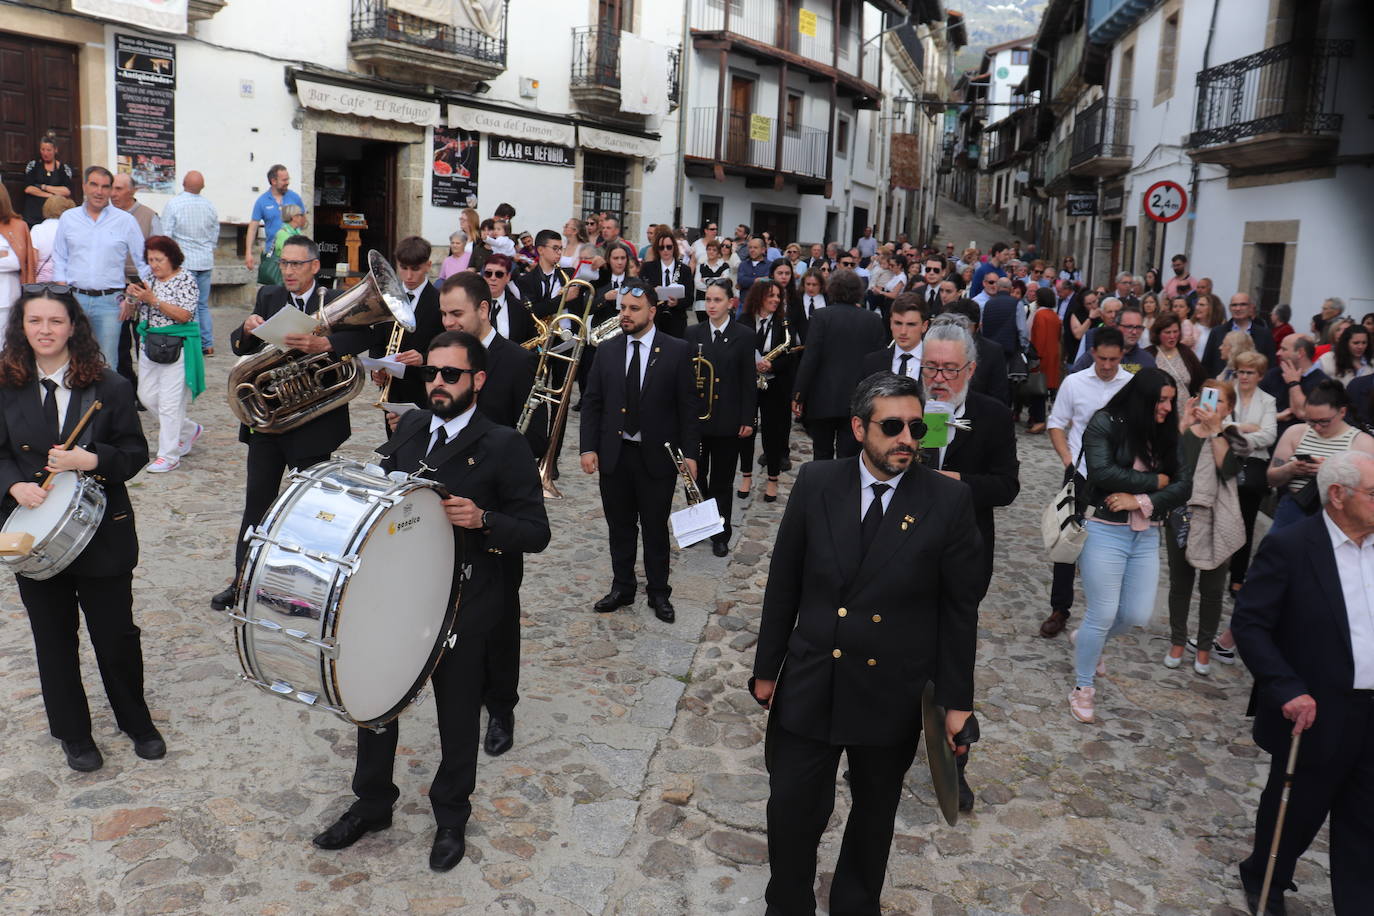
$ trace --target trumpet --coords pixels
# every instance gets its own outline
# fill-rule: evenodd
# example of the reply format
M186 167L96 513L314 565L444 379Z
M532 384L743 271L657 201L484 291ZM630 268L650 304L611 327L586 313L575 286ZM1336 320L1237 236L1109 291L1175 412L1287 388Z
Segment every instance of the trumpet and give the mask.
M683 482L684 493L688 506L701 503L704 498L686 463L686 460L680 448L676 450L670 442L665 442L664 444Z
M399 352L405 328L400 322L394 322L393 327L384 354L387 358L394 356ZM389 400L389 395L393 377L388 373L387 380L381 388L375 407L382 408Z
M792 338L790 332L790 327L783 316L784 339L778 345L763 355L762 359L771 362L786 353L792 352L790 348ZM770 373L759 372L757 376L757 386L759 390L768 390Z
M697 355L692 358L695 385L698 396L704 400L704 412L697 418L701 420L709 420L713 411L715 378L714 373L714 366L703 354L703 345L699 344Z

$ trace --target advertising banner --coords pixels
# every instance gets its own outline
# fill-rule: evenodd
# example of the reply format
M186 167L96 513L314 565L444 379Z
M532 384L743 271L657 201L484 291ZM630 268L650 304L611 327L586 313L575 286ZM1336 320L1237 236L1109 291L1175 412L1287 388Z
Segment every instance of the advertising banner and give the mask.
M137 185L158 193L176 193L175 123L176 46L171 42L115 33L115 73L114 74L116 168L119 172L132 174Z

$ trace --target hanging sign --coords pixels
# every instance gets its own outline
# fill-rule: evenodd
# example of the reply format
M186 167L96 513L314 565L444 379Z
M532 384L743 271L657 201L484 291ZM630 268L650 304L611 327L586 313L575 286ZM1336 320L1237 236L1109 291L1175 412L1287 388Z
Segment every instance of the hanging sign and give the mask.
M1143 205L1145 213L1151 220L1162 223L1169 223L1181 217L1187 210L1187 195L1185 190L1178 182L1163 180L1152 185L1144 192Z
M1066 195L1066 203L1067 215L1071 217L1093 216L1097 215L1098 198L1096 194L1089 193L1085 194L1075 194L1071 193Z
M805 9L799 10L799 34L813 38L817 36L817 16L815 12Z
M755 114L751 114L749 134L750 140L754 141L769 142L771 138L772 119L765 116Z
M478 133L452 127L435 127L433 131L432 152L431 205L436 207L473 208L477 207L478 174L478 162L480 147L480 137Z
M131 174L137 185L158 193L175 193L176 177L175 132L176 47L173 42L116 33L114 85L115 95L115 139L117 171Z

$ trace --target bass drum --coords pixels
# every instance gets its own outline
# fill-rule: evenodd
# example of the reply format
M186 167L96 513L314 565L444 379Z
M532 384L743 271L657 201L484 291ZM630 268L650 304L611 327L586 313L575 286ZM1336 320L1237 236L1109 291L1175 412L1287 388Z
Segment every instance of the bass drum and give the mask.
M435 483L420 478L384 475L378 467L335 458L291 476L291 483L251 533L239 609L232 613L239 657L246 679L274 695L328 711L362 727L378 727L396 718L421 690L441 656L455 619L458 601L449 602L455 559L455 540Z

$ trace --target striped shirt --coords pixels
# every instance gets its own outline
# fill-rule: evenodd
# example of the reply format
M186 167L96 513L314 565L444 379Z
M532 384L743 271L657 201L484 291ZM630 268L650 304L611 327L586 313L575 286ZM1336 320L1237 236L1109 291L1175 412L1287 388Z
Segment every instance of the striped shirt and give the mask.
M1323 438L1309 426L1299 441L1294 451L1295 455L1305 454L1323 460L1350 450L1356 437L1361 433L1357 427L1349 427L1345 432L1329 438ZM1304 487L1310 478L1305 476L1294 476L1286 486L1291 493L1296 493Z
M214 254L220 231L218 214L214 205L200 194L183 191L171 200L164 209L161 218L165 233L176 241L181 248L185 259L183 266L189 271L213 269L214 264Z

